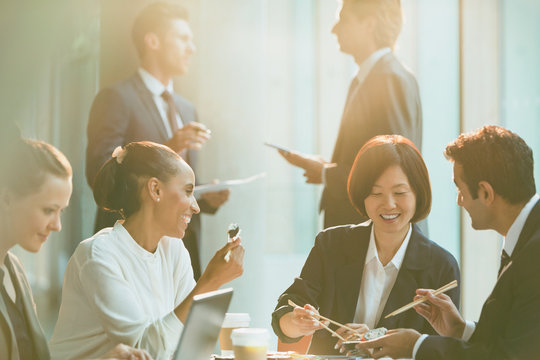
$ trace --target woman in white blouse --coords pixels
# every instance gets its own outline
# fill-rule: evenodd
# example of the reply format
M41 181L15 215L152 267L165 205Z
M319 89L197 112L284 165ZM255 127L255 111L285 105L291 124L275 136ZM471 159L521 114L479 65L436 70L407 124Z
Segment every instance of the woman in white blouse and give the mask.
M427 169L419 152L411 141L399 135L376 136L365 144L357 155L348 180L348 193L350 201L360 214L370 220L364 223L332 227L320 232L299 277L281 296L272 317L272 326L282 342L297 342L304 336L314 334L309 351L314 354L340 353L334 338L310 315L319 313L336 321L362 331L372 328L383 327L390 329L402 327L417 329L423 333L435 333L428 322L413 310L385 319L383 316L413 300L417 288L438 288L455 279L459 280L459 270L455 258L448 252L424 236L414 223L427 217L431 206L431 190ZM459 288L447 293L457 305L459 300ZM302 307L293 308L287 304L289 299ZM345 335L346 330L330 327Z
M126 220L115 223L114 227L104 229L80 244L68 263L65 276L59 317L50 344L53 359L92 358L107 352L115 343L122 342L137 348L145 349L157 359L168 359L173 354L194 295L216 289L242 274L243 250L239 239L218 250L198 282L194 281L189 255L181 240L193 214L200 212L194 196L195 179L193 171L179 155L165 146L149 142L138 142L116 149L111 159L106 162L96 177L94 196L98 205L104 209L120 212ZM229 261L223 259L229 250L233 253Z

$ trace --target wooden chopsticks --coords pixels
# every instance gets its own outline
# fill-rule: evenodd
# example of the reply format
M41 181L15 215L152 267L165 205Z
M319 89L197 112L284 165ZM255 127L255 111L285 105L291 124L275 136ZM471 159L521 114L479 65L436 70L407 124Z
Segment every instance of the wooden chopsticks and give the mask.
M412 308L417 305L426 301L427 297L424 296L394 311L386 316L384 317L387 318L399 314ZM453 280L453 281L449 283L434 291L433 291L432 295L436 296L447 291L452 289L458 286L457 280Z
M317 321L327 330L342 341L346 341L346 339L328 327L318 319L316 319L316 317L320 317L319 318L330 322L340 327L342 327L346 329L359 335L363 334L354 329L335 321L325 317L321 315L313 315L312 318ZM293 307L301 307L293 302L293 301L289 299L288 304Z

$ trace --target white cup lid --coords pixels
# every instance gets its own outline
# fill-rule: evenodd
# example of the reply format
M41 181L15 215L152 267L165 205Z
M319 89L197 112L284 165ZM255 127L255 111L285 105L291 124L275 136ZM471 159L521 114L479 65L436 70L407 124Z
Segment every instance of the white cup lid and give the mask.
M233 329L231 337L234 346L267 346L268 344L269 334L267 330L263 328L241 328L237 329Z
M226 313L226 315L222 325L223 328L249 327L250 323L250 315L247 313Z

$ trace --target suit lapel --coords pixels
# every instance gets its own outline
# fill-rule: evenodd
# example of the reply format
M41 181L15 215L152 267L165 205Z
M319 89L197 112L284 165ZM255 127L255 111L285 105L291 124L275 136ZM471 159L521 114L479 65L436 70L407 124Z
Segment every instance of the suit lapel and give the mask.
M17 281L13 284L18 290L18 294L22 294L22 299L24 311L32 337L36 352L40 357L44 354L48 354L48 346L44 337L42 328L37 317L32 296L29 290L29 285L21 272L16 268L12 262L9 265L13 270L16 276Z
M148 112L149 116L148 117L159 131L163 139L163 142L167 141L169 138L162 118L153 99L153 95L144 84L144 83L137 72L133 77L134 88L139 98L141 103Z
M336 268L335 277L335 287L337 294L336 298L335 311L338 316L340 322L352 322L354 318L357 305L361 281L362 279L366 255L369 244L369 239L372 225L368 226L358 226L353 229L354 235L350 237L351 244L345 248L350 249L345 262L340 266Z
M173 97L175 102L176 108L180 116L182 122L184 126L192 122L196 121L196 117L194 109L190 108L191 104L185 102L188 100L183 99L177 94L173 92ZM195 169L197 161L198 150L188 149L187 154L186 153L187 158L185 159L196 173Z
M413 289L417 289L419 285L415 275L417 271L424 268L429 249L421 240L421 236L418 232L417 226L413 225L412 233L403 262L393 287L390 293L380 318L376 327L384 327L391 329L405 327L405 323L410 313L406 312L386 319L384 317L393 311L406 304L402 300L409 298L412 302L415 293Z
M2 296L0 296L0 322L4 322L5 326L0 323L0 329L3 328L9 332L5 333L6 341L11 344L10 348L11 350L11 354L10 359L18 359L19 355L17 350L17 346L15 334L13 329L11 323L4 300ZM7 273L6 276L10 276Z
M540 199L533 208L530 213L519 236L518 241L514 250L509 260L513 260L519 254L520 250L524 247L531 237L538 229L540 226Z

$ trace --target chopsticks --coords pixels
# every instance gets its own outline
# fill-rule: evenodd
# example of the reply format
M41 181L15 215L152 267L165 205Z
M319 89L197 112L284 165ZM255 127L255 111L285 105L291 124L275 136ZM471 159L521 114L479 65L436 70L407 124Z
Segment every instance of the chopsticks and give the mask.
M428 297L424 296L400 308L385 316L385 318L391 317L401 313L410 309L417 305L426 301ZM431 293L435 296L436 296L447 291L452 289L458 286L457 280L453 280L453 281L447 284L436 290Z
M346 341L347 340L331 329L323 323L318 319L316 319L316 317L320 317L319 318L330 322L340 327L342 327L348 330L358 334L360 335L363 334L354 329L335 321L325 317L321 315L313 315L312 318L320 323L320 325L342 341ZM289 299L288 304L293 307L301 307L293 302L293 301Z

